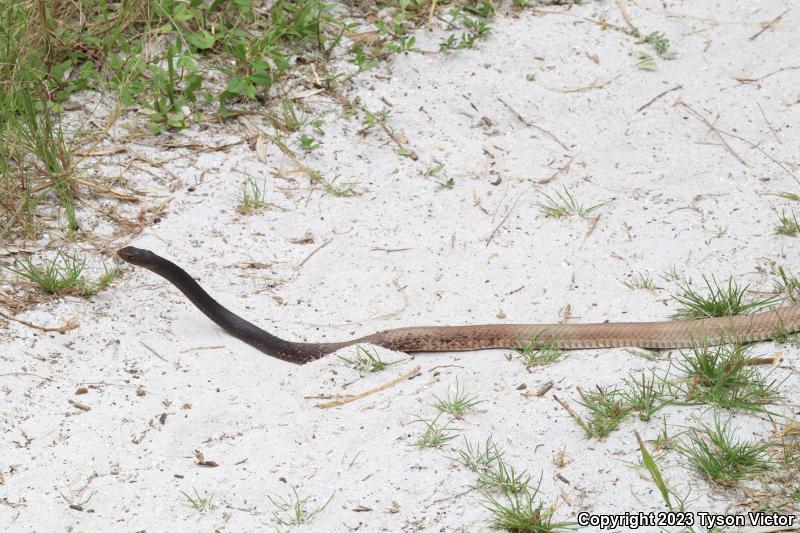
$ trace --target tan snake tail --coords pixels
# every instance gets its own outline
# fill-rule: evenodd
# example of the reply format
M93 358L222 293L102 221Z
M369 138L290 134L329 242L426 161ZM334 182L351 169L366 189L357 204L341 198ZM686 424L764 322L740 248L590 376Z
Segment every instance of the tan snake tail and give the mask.
M209 318L233 336L267 354L289 362L301 364L319 358L343 347L361 343L369 343L404 352L464 351L497 348L517 349L529 343L538 346L551 344L562 349L633 347L656 349L673 348L686 348L701 344L712 345L734 342L748 342L761 341L800 331L800 306L783 307L752 314L726 317L654 322L621 322L574 324L498 324L451 326L421 326L390 329L355 339L340 342L318 343L291 342L268 333L230 311L216 301L180 267L150 251L126 246L118 251L118 256L129 263L149 269L172 283Z

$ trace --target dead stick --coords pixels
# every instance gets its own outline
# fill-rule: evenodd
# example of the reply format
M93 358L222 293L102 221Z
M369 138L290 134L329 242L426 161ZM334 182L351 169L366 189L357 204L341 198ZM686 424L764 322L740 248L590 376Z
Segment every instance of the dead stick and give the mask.
M757 105L763 118L765 122L768 126L771 132L779 144L783 144L776 131L770 122L765 113L760 103L757 102Z
M636 114L642 111L651 105L656 101L664 96L669 93L683 88L683 84L680 84L664 91L660 93L643 105L636 110Z
M626 8L622 0L615 0L615 3L625 23L629 26L630 30L633 35L638 35L639 31L637 27L633 24L630 18Z
M63 334L68 331L78 328L78 321L76 316L72 318L60 326L56 327L45 327L20 319L8 315L0 311L0 317L7 319L44 332L58 332Z
M547 136L562 147L565 151L569 152L569 148L559 139L555 135L548 131L531 122L526 119L515 109L500 97L497 97L498 100L514 114L520 122L529 127L531 127L539 131Z
M333 238L326 241L315 249L304 258L295 268L295 271L299 269L313 256L322 249L332 242Z
M760 357L758 358L751 358L746 360L745 363L746 366L769 365L776 365L780 361L780 357Z
M781 19L784 15L790 11L790 8L787 8L786 10L776 17L764 25L762 29L755 34L750 37L749 40L752 41L759 37L763 33L770 28Z
M15 376L19 376L34 377L42 380L51 382L54 381L53 379L45 376L41 376L37 374L28 372L12 372L0 374L0 377Z
M533 186L531 185L515 200L511 207L505 215L501 221L494 229L490 235L486 242L486 247L488 247L495 235L498 231L505 223L517 205L519 201L527 192Z
M733 149L724 137L718 128L706 118L696 111L683 101L679 101L678 104L685 108L688 112L698 120L704 123L704 124L710 131L714 133L724 146L739 162L745 166L749 166Z
M316 407L326 409L352 402L367 396L381 391L391 387L406 379L419 373L421 366L418 365L411 370L380 386L370 389L357 395L328 402L314 405Z
M140 339L139 343L155 356L165 362L168 362L166 358L159 354L158 352L142 341Z

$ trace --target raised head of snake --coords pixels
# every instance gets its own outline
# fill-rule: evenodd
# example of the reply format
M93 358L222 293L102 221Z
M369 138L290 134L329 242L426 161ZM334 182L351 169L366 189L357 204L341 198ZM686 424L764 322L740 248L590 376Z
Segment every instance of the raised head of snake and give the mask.
M292 363L301 364L321 357L341 348L359 343L369 343L404 352L463 351L496 348L517 349L530 343L541 345L550 344L562 349L633 347L660 349L690 347L701 343L712 344L760 341L800 330L800 306L784 307L747 315L660 322L614 322L587 324L492 324L457 326L421 326L390 329L359 338L342 342L320 343L291 342L270 334L230 311L214 299L181 267L150 251L129 246L118 250L117 254L124 261L147 269L164 278L175 286L202 312L231 335L267 354Z

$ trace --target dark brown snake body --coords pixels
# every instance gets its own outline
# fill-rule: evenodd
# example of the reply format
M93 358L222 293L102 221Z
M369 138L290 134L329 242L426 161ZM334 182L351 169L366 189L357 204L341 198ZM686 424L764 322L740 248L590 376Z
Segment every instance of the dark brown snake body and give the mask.
M215 300L182 268L150 251L126 246L117 252L119 257L129 263L146 268L164 278L175 286L204 314L231 335L267 354L292 363L301 364L320 358L343 347L368 343L403 352L461 351L497 348L518 349L525 344L544 345L551 344L562 349L637 347L654 349L685 348L704 343L710 345L732 342L749 342L766 340L800 330L800 306L784 307L747 315L661 322L628 322L581 324L498 324L455 326L427 326L390 329L348 341L324 343L304 343L288 341L274 336L228 310Z

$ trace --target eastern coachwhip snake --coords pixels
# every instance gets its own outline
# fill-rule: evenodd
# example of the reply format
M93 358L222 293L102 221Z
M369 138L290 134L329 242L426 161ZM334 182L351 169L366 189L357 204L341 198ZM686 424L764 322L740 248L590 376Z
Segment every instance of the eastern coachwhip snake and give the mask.
M562 349L637 347L655 349L691 347L703 343L710 345L732 342L750 342L771 339L784 334L800 331L800 306L784 307L747 315L661 322L629 322L578 324L512 324L406 327L387 330L348 341L324 343L301 343L287 341L270 334L238 316L218 303L182 268L150 251L133 247L125 247L117 251L119 257L129 263L149 269L174 285L204 314L231 335L267 354L292 363L301 364L320 358L341 348L360 343L368 343L403 352L460 351L499 348L517 349L530 342L540 345L550 344Z

